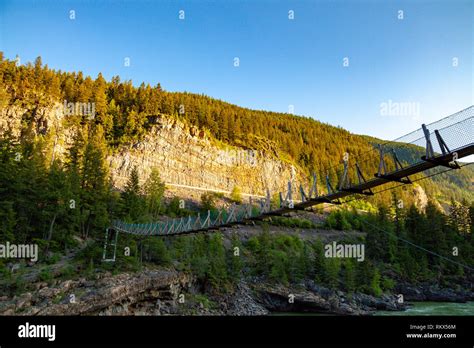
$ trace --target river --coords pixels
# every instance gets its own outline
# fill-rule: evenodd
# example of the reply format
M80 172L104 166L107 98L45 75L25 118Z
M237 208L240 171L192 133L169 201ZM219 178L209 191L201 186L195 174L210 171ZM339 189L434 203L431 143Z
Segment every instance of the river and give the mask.
M443 302L413 302L412 304L413 306L405 311L379 311L374 315L388 316L392 315L403 316L420 315L424 316L433 315L474 315L474 302L461 303Z
M412 306L405 311L378 311L374 314L377 316L414 316L418 315L423 316L435 315L444 316L469 315L474 316L474 302L461 303L443 302L411 302ZM270 315L279 316L323 316L329 314L317 313L310 313L306 312L302 313L296 312L275 312Z

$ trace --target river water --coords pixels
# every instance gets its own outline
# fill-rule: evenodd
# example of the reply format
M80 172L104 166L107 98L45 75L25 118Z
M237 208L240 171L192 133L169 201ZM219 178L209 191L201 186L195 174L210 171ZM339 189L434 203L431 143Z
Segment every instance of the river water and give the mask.
M461 303L441 302L412 302L410 308L404 311L378 311L374 314L377 316L413 316L417 315L422 316L436 315L443 316L457 316L455 315L464 316L469 315L474 317L474 302ZM276 312L271 314L275 316L323 316L328 314L318 313L281 312Z
M423 316L434 315L447 315L460 315L464 316L466 315L470 315L474 316L474 302L461 303L439 302L413 302L412 304L413 306L405 311L379 311L374 315L388 316L386 315L400 316L404 316L419 315Z

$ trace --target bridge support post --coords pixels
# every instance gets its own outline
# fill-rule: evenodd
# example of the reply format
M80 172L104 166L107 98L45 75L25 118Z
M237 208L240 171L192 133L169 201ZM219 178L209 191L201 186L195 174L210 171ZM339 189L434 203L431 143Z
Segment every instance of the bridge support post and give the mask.
M375 177L384 179L388 181L393 181L405 184L411 184L412 182L408 176L405 178L399 178L389 174L388 173L386 165L384 158L384 153L383 148L381 144L379 144L378 147L379 149L380 159L378 172L374 175ZM400 162L397 163L398 159L393 151L394 160L395 162L395 166L398 171L398 166L402 167ZM429 132L428 135L429 137Z
M116 252L119 232L115 229L107 228L105 233L105 237L102 262L115 262L116 256ZM112 246L114 247L113 256L112 258L107 258L107 250L108 246ZM113 243L108 243L109 237L109 230L114 231L115 233L115 238L110 238L113 239Z
M293 204L292 193L292 186L291 181L288 181L288 191L284 199L283 196L281 192L279 193L280 203L280 208L288 207L292 208Z
M330 182L329 175L329 173L327 173L326 178L326 183L328 194L329 195L335 193L335 191Z
M379 161L378 176L380 176L387 173L386 165L384 159L384 155L383 148L381 144L378 144L379 154Z
M459 169L461 168L457 162L457 153L453 151L453 157L447 161L442 159L436 158L436 154L434 152L430 139L430 135L429 131L424 123L422 126L425 137L427 142L426 149L426 155L421 157L422 160L429 162L435 163L442 166L453 169ZM448 156L451 152L438 130L434 130L435 135L436 137L443 156Z
M435 156L430 138L430 133L426 125L424 124L422 124L422 128L426 141L426 158L431 158Z
M340 181L338 187L338 188L340 191L345 187L347 179L348 165L348 161L344 161L344 166L343 173L340 179Z

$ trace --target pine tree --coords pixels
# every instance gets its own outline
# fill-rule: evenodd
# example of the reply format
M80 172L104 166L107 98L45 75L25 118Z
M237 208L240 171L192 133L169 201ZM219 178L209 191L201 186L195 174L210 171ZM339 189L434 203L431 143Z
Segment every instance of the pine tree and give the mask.
M146 199L148 214L155 220L159 215L162 210L162 204L163 197L165 190L165 184L161 180L159 172L157 168L152 168L151 173L144 186L144 191L146 195Z
M81 202L80 210L81 216L81 228L83 236L87 238L89 235L89 231L93 228L97 230L105 228L108 223L107 201L109 197L108 170L105 161L107 151L103 128L99 125L95 127L90 138L85 146L84 153L82 157L81 172L80 170L81 180L80 200Z
M243 258L244 257L243 252L243 247L241 242L237 235L233 234L231 238L231 247L228 251L228 269L229 269L228 273L231 280L235 283L241 278L244 265Z
M326 258L325 265L325 278L323 279L325 283L329 287L333 289L337 289L339 286L339 275L341 268L341 263L340 259L336 258Z
M323 244L320 240L316 240L313 246L314 262L315 281L318 283L322 283L323 281L326 277L326 268L325 263L324 248Z
M356 289L356 277L355 268L353 262L355 262L351 259L347 259L343 264L343 282L345 290L350 293L354 292Z
M225 249L224 247L222 235L218 233L209 236L209 240L207 257L209 261L209 269L207 273L207 276L211 284L216 287L226 282L227 278L227 270Z
M142 197L139 182L139 176L137 167L135 166L130 173L130 176L122 195L124 209L124 213L127 218L132 221L138 221L143 215L145 206L144 201Z
M95 104L95 117L96 123L101 124L104 130L106 136L112 136L113 121L108 113L108 104L106 92L107 90L107 83L100 72L97 78L94 83L93 88L92 99Z

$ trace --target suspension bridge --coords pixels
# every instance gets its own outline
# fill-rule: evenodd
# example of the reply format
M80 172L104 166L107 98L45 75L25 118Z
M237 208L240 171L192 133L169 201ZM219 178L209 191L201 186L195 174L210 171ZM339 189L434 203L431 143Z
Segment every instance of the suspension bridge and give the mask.
M313 174L307 191L302 185L296 189L289 180L287 191L279 194L278 207L272 207L269 190L263 198L254 201L251 196L247 204L233 204L227 209L220 210L157 222L142 224L128 223L121 221L115 221L106 229L103 253L103 261L115 261L118 237L119 233L147 236L170 236L213 231L239 224L245 224L275 216L279 216L325 203L332 204L344 204L341 200L349 196L369 196L381 191L373 191L377 187L391 185L388 189L403 185L408 185L414 182L413 176L423 172L421 179L451 170L460 169L464 164L458 160L474 154L474 105L428 125L423 124L421 128L394 140L379 144L373 144L367 152L360 154L354 159L346 152L342 161L332 168ZM441 167L442 171L435 171Z

